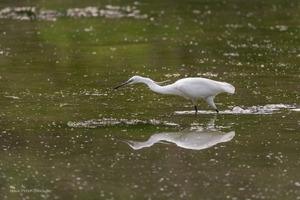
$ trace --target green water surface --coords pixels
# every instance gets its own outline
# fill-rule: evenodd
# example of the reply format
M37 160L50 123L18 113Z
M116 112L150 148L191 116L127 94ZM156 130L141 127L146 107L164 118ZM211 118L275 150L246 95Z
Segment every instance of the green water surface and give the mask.
M61 14L53 20L41 19L25 12L24 16L32 16L24 20L7 17L0 18L0 199L197 199L279 199L293 200L300 199L300 128L299 97L300 26L300 3L295 0L246 1L240 0L223 1L219 0L156 1L91 1L63 1L38 0L34 1L0 1L0 9L30 6L35 7L37 13L41 10L51 10ZM221 94L214 99L220 112L217 116L204 101L199 101L199 114L195 117L192 103L180 97L160 95L149 90L146 85L138 84L115 90L111 89L135 75L145 76L158 81L169 80L173 82L181 78L195 76L229 82L237 88L235 95ZM73 17L66 14L68 9L92 7L110 11L115 10L125 13L125 5L139 13L139 17ZM185 143L193 134L200 135L191 139L209 146L202 149L185 148L165 138L141 149L134 150L128 141L142 142L166 133L168 137L175 133L176 140ZM231 131L235 136L226 142L218 142L211 146L207 143L217 140L200 138L212 134L225 135ZM249 114L231 112L237 105L246 111L253 110ZM268 105L277 109L264 112Z

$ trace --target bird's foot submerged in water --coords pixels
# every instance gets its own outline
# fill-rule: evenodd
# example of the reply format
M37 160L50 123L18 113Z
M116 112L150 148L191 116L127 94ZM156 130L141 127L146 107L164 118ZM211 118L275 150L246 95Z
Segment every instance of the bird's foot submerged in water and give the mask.
M195 111L195 115L197 115L198 111L198 109L196 105L194 105ZM218 113L216 114L219 114L219 110L217 109L214 110Z

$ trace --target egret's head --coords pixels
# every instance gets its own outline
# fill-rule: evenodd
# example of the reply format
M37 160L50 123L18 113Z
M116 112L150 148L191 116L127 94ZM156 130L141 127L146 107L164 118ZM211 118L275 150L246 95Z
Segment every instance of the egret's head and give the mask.
M144 77L138 76L134 76L132 77L127 81L124 83L123 83L113 89L117 89L124 86L129 85L136 83L138 83L142 82L143 78Z

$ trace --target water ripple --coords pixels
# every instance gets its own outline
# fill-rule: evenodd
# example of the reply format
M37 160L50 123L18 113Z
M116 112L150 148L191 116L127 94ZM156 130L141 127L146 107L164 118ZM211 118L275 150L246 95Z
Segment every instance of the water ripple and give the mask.
M94 128L107 126L124 125L129 125L146 124L155 125L174 126L180 126L177 124L172 122L164 121L153 119L147 120L129 119L125 119L107 118L104 118L100 119L92 119L84 121L74 122L69 122L66 124L70 127L79 128Z
M252 107L236 106L234 107L230 110L219 111L219 114L271 114L279 112L287 109L293 111L299 111L300 109L293 105L283 104L268 104L264 106L250 106ZM195 114L195 112L193 111L176 111L175 114L179 114L177 115L184 114ZM199 109L198 114L214 114L217 112L213 111L206 111L200 110Z
M105 18L128 18L141 19L145 19L149 16L147 14L143 14L138 10L136 6L115 6L107 5L103 8L94 7L76 8L70 8L65 11L60 11L44 9L39 9L35 7L7 7L0 10L0 19L5 19L24 20L26 21L31 20L54 21L61 17L80 18L102 17Z

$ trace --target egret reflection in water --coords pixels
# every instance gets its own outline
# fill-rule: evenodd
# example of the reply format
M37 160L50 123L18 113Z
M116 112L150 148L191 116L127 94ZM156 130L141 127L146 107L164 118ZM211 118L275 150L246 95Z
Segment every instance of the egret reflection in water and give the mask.
M150 147L156 143L163 143L167 142L175 144L179 147L187 149L198 150L206 149L211 147L219 143L227 142L233 139L235 135L235 131L232 131L225 133L215 128L214 124L215 118L210 121L210 123L205 127L200 126L197 124L193 124L188 128L178 132L165 132L153 134L148 140L143 142L139 141L127 140L121 140L129 145L132 149L137 150L148 147Z

